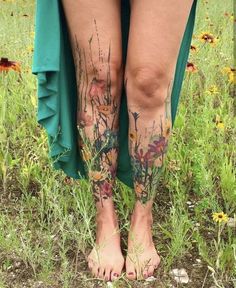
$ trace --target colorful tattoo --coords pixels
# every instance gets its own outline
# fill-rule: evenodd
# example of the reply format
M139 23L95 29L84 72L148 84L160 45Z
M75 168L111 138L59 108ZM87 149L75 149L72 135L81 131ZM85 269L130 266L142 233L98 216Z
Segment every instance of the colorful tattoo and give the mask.
M141 118L141 113L135 112L129 110L130 115L130 119L133 119L132 125L133 129L129 128L129 146L133 175L134 187L136 194L138 200L145 204L149 200L155 196L159 179L160 172L162 169L164 161L164 156L167 151L168 141L172 127L171 116L171 102L172 82L171 80L168 90L167 96L165 102L165 116L163 120L160 116L159 130L154 119L151 132L147 132L146 128L144 135L139 132L138 119ZM148 140L148 144L144 147L144 138Z
M79 139L78 139L81 155L84 161L88 177L90 181L92 191L96 201L101 201L103 206L103 200L112 196L112 190L113 184L116 174L116 163L118 151L118 98L111 94L110 59L111 50L109 45L107 60L106 62L103 52L100 48L98 33L96 28L96 33L99 51L98 56L97 67L95 67L94 60L92 56L92 50L93 34L89 40L89 51L90 57L86 57L84 49L80 48L79 44L75 35L75 46L73 52L75 59L77 75L78 99L77 127L79 132ZM100 75L100 71L104 71L104 66L106 66L106 77ZM88 73L88 66L92 72ZM96 27L95 19L94 23Z

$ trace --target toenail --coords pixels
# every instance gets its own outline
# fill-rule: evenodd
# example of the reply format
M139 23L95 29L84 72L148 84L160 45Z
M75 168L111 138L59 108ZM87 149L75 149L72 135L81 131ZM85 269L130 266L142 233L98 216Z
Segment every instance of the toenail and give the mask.
M144 278L147 278L147 274L144 274Z
M113 273L113 276L118 277L118 274L117 273Z
M128 275L133 275L134 273L133 272L129 272Z

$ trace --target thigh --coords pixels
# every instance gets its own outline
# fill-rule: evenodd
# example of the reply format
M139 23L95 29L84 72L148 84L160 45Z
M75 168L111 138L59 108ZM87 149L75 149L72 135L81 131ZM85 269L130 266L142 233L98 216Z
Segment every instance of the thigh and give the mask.
M160 75L165 75L164 80L166 80L168 85L170 79L173 75L181 43L182 37L183 37L189 14L192 6L193 0L151 0L147 1L143 0L131 0L131 10L130 29L128 47L126 69L127 74L135 74L143 69L150 69Z
M111 70L110 72L116 77L121 68L122 64L121 32L120 15L120 0L99 0L101 1L93 0L62 0L62 2L69 30L69 33L72 45L74 58L77 65L81 65L81 72L85 72L91 77L95 76L95 74L101 78L105 78L107 74L107 64L109 63Z

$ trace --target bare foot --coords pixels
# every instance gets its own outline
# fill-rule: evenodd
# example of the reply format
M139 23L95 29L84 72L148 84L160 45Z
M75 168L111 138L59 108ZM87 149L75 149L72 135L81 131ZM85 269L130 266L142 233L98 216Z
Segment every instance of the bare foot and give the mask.
M118 221L114 209L107 209L104 207L102 211L102 209L97 213L96 220L97 225L96 236L96 243L89 255L87 256L88 265L93 275L98 278L103 279L107 281L113 281L121 275L122 269L124 265L124 258L121 251L120 244L120 235Z
M151 229L153 221L152 215L151 211L142 213L139 209L135 209L131 217L131 224L128 239L128 248L126 260L126 277L131 280L140 279L144 279L150 276L152 276L154 271L158 266L160 262L160 258L156 250L152 237L152 229Z

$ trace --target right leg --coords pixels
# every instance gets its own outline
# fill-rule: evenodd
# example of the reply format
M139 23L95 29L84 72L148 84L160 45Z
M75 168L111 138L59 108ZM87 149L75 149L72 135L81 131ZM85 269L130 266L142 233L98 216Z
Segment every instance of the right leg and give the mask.
M124 259L121 252L120 245L120 238L118 222L112 199L112 189L115 178L117 165L118 141L118 117L123 75L122 59L121 36L120 9L120 0L103 0L99 1L93 0L89 1L85 0L62 0L63 5L68 25L73 54L76 70L78 93L78 126L80 134L80 143L83 158L86 162L92 190L96 201L97 217L96 245L88 256L88 264L94 275L102 279L112 280L121 273L124 263Z

